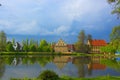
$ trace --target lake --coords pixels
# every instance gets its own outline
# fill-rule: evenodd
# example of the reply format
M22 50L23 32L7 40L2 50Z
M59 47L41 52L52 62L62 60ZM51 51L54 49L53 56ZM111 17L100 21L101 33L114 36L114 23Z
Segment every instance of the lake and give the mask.
M50 55L46 56L40 55L29 55L31 56L26 55L20 56L21 55L4 56L0 55L0 80L10 80L12 78L22 78L26 77L31 78L36 78L40 75L42 71L47 70L52 70L56 72L59 76L67 76L83 78L84 77L94 77L107 75L114 76L120 76L120 57L115 57L97 56L79 56L81 57L75 56L56 56Z

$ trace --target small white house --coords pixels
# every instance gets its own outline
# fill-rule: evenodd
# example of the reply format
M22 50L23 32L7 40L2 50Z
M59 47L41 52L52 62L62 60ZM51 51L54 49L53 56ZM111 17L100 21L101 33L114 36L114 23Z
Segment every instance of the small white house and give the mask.
M17 42L14 44L13 45L14 49L20 51L22 50L22 46Z

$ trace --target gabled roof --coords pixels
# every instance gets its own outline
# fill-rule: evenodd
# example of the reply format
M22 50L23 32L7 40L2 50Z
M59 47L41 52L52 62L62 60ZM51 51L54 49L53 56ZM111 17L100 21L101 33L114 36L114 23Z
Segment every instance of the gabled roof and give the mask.
M67 44L61 39L54 45L57 46L66 46Z
M95 46L106 46L107 44L105 40L91 40L90 43L90 45Z

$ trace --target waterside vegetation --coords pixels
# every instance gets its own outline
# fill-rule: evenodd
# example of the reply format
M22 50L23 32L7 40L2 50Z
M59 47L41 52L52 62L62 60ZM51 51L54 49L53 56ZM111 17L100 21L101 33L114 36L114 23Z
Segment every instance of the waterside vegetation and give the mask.
M66 76L64 76L56 80L119 80L120 78L120 77L116 77L107 75L108 76L104 76L92 78L73 78ZM11 80L43 80L41 79L37 79L35 78L31 79L27 78L19 79L11 78ZM47 79L50 80L52 79Z
M92 78L74 78L67 76L65 76L59 77L55 72L47 70L43 72L42 72L38 78L35 78L31 79L27 78L19 79L11 78L11 80L119 80L120 78L120 76L116 77L107 75L105 76L98 77Z

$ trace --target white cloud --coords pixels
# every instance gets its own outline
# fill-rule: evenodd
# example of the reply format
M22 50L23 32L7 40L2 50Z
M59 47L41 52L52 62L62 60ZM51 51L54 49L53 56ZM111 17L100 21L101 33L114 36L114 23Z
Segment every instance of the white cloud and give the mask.
M97 1L99 0L95 1L97 0L66 0L66 1L60 8L60 14L68 20L72 21L76 19L80 19L84 17L85 19L85 15L87 17L88 16L92 16L97 17L95 16L100 15L101 11L105 10L108 6L106 2L105 1L105 0L104 1L102 0Z
M16 30L12 33L15 34L28 34L32 35L33 34L37 34L39 30L37 26L37 22L35 21L31 21L33 22L23 22L23 23L18 25L16 28Z
M0 27L1 31L3 29L9 29L9 28L12 24L8 21L0 20Z
M54 31L55 34L61 34L65 33L69 31L69 26L61 26L56 29Z
M108 7L106 0L63 0L65 1L57 0L2 0L3 7L2 8L2 16L0 16L0 18L3 18L0 21L0 29L6 30L8 34L20 34L25 35L23 34L34 35L60 35L64 33L65 34L76 34L75 32L69 33L70 30L73 29L71 25L75 19L79 21L84 20L88 15L90 19L90 22L93 21L92 23L94 23L97 19L101 18L101 16ZM85 28L95 29L93 25L88 25L83 27ZM89 24L89 21L87 21L83 24ZM45 26L43 25L45 24L47 25ZM51 25L48 25L46 24L50 24ZM79 27L82 28L82 26ZM55 26L52 26L53 25Z

